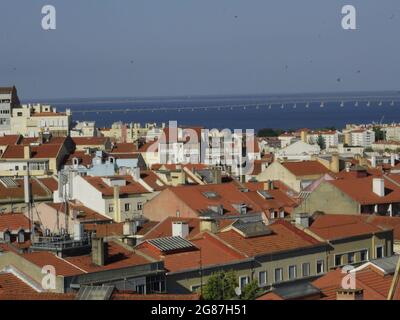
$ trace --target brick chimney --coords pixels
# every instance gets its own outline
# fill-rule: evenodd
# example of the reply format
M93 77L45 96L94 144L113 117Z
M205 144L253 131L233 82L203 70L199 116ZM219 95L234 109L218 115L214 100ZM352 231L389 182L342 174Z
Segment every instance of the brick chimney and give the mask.
M363 290L364 289L338 289L336 293L336 300L362 300L364 299Z
M27 146L24 146L24 158L25 160L29 160L31 157L31 149L29 145L25 145Z

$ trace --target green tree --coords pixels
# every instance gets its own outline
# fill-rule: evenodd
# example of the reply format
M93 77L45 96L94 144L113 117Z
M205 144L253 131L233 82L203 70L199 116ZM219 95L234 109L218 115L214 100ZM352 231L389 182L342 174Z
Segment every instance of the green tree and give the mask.
M266 128L262 128L264 129L260 129L257 133L257 136L260 137L277 137L283 133L284 133L284 131L279 129Z
M238 286L238 282L237 277L234 271L224 272L225 271L220 271L212 274L209 278L203 289L203 298L206 300L229 300L235 298L236 296L235 290Z
M256 280L252 280L249 284L247 284L243 290L241 297L242 300L255 300L257 297L260 291L258 284Z
M385 139L385 132L379 127L374 127L373 130L375 133L375 140L378 141L384 141Z
M320 150L324 150L326 146L325 145L325 141L322 136L323 135L319 135L317 139L317 142L318 146L322 149Z

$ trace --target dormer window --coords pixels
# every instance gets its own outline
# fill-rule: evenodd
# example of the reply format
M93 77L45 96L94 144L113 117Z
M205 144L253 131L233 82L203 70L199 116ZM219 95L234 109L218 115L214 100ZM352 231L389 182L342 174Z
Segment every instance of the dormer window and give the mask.
M6 243L10 243L11 241L11 235L10 231L6 230L8 231L5 231L3 235L3 239Z
M25 234L24 230L20 230L18 233L17 237L18 241L18 243L24 243L25 241Z

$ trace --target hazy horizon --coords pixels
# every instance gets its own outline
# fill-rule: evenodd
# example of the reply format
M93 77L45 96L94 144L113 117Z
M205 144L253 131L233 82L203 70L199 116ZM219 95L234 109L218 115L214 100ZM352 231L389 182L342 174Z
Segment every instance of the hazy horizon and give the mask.
M170 97L203 96L263 95L358 92L397 92L400 88L400 43L397 38L400 27L400 2L396 0L385 0L373 3L360 0L351 0L357 11L357 30L347 31L341 28L341 8L348 2L340 0L325 2L314 0L295 1L291 0L254 0L250 2L241 0L188 0L184 2L177 0L150 0L86 1L38 0L33 2L25 0L2 0L2 8L5 13L0 20L0 39L2 46L0 65L0 86L16 86L22 101L70 99ZM57 11L57 30L44 32L41 27L41 7L49 4L55 6Z

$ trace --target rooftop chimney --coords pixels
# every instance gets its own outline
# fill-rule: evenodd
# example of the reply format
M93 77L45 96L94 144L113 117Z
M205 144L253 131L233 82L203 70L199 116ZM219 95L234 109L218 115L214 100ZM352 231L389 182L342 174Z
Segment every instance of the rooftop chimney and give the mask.
M204 232L207 231L212 233L216 233L218 230L218 226L216 220L210 217L201 217L200 220L200 232Z
M336 300L363 300L363 289L338 289L336 293Z
M396 158L395 160L395 154L391 154L391 161L390 159L391 163L390 161L391 167L394 167L395 165L396 160L395 162Z
M272 190L274 189L273 182L272 180L269 180L265 182L264 185L264 190L267 191Z
M24 147L24 159L27 160L31 158L31 149L29 145L25 146Z
M296 213L295 216L295 223L298 225L300 225L306 228L308 228L310 224L309 219L310 221L309 215L306 213Z
M373 181L373 192L377 195L381 197L385 196L385 186L384 179L382 178L374 178Z
M376 156L372 156L371 159L371 166L374 168L376 168L377 163L376 158Z
M332 156L330 166L330 170L335 173L339 173L340 169L340 164L339 155L337 153L333 153Z
M92 263L98 266L103 266L105 265L108 253L108 246L106 242L105 243L103 238L98 238L96 237L92 238Z
M172 236L177 237L187 238L189 234L189 225L187 224L189 223L176 221L177 222L172 222Z

